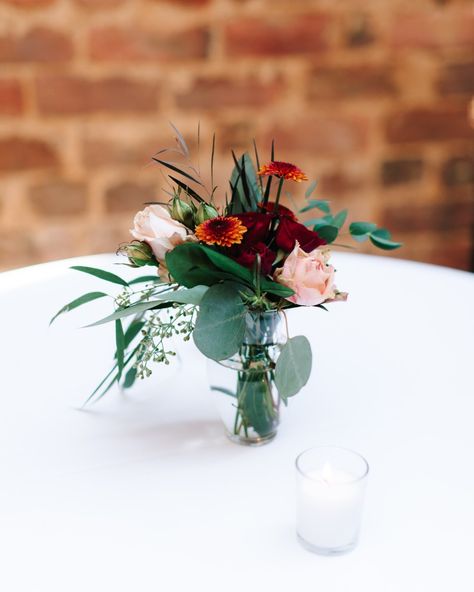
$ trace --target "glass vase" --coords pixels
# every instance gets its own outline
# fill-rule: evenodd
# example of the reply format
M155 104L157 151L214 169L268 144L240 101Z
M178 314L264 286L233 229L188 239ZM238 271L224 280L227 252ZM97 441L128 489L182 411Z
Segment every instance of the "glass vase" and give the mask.
M210 387L215 396L218 410L223 421L228 437L235 442L247 445L259 445L270 441L276 436L280 415L280 398L274 380L275 365L282 346L287 341L279 311L268 311L266 312L248 312L245 319L246 325L244 337L238 352L231 357L219 362L209 361L209 369Z

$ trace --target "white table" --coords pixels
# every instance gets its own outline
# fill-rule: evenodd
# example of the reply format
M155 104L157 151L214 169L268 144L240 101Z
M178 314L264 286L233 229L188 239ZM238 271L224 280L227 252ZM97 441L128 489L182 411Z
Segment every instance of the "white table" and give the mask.
M179 346L182 363L176 372L144 382L126 396L115 391L84 413L76 409L108 368L113 347L113 327L75 329L108 313L108 305L100 300L64 317L48 330L48 319L65 303L90 289L103 289L98 280L67 269L72 263L100 266L125 273L111 256L98 256L41 265L0 275L1 354L0 461L0 589L5 592L71 592L228 591L460 592L473 590L474 498L473 277L467 273L403 261L358 255L336 254L338 288L350 291L349 302L333 304L329 313L319 310L295 310L290 324L293 335L305 332L311 339L316 360L311 382L290 404L275 442L254 450L227 442L206 386L205 363L192 344ZM310 446L331 443L355 449L368 458L371 469L361 541L357 549L346 556L329 558L312 555L297 544L294 531L294 459L298 452Z

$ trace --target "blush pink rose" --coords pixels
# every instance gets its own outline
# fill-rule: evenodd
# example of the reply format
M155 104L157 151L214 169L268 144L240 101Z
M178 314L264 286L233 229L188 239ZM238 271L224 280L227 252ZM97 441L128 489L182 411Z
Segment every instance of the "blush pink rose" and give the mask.
M328 256L328 251L318 248L308 253L301 249L297 241L294 248L285 261L283 266L275 271L274 280L292 289L296 293L287 299L297 305L308 306L314 306L336 297L336 291L334 285L334 267L327 264Z
M134 227L130 231L132 236L137 240L146 242L151 248L158 261L163 262L166 254L168 252L178 245L188 240L192 240L193 236L189 235L186 227L182 224L172 218L167 208L159 205L151 205L136 214L134 220Z

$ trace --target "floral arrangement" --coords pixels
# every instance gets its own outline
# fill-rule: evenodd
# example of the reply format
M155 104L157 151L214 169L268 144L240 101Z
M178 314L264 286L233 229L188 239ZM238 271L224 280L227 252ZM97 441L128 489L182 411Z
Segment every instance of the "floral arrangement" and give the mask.
M325 305L348 297L335 286L335 270L330 261L331 245L335 244L347 217L347 210L332 214L329 201L312 198L317 182L310 183L305 192L305 205L297 212L282 204L283 190L287 201L292 199L288 189L309 180L296 165L275 160L273 145L269 162L262 165L255 143L255 165L248 152L238 158L233 154L235 166L230 177L228 193L222 194L214 184L214 136L210 164L211 189L207 188L199 169L192 164L189 149L182 135L175 127L176 146L158 152L152 160L169 171L169 187L164 190L165 200L151 203L136 214L131 231L132 241L120 246L118 253L127 256L130 267L154 269L127 282L118 275L100 269L78 266L72 268L121 286L121 293L113 297L115 312L92 324L115 323L116 349L113 368L88 399L100 399L116 382L130 388L135 380L151 375L153 362L168 364L174 353L168 345L171 337L178 335L187 341L192 336L197 347L206 357L219 362L238 356L240 367L236 388L217 388L235 399L233 406L237 411L234 428L236 434L252 430L262 437L275 415L274 390L276 385L278 398L285 402L305 385L311 373L311 348L306 336L289 337L287 323L285 337L272 355L268 353L275 327L274 319L284 317L288 309L299 306L326 309ZM351 222L348 234L358 242L368 239L380 249L394 249L401 245L392 240L389 232L369 222ZM90 292L71 302L60 310L55 317L93 300L108 296L103 292ZM298 217L310 211L320 214L302 222Z

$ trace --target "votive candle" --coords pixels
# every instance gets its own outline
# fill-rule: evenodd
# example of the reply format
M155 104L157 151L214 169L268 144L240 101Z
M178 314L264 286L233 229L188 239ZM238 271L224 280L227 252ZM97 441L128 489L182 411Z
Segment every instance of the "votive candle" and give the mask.
M308 550L322 554L340 554L350 551L356 546L359 533L368 472L369 468L366 460L360 455L348 449L329 446L320 446L302 452L296 459L297 479L297 534L300 541Z

